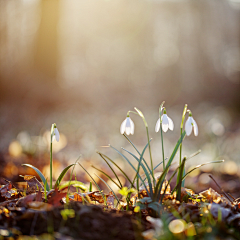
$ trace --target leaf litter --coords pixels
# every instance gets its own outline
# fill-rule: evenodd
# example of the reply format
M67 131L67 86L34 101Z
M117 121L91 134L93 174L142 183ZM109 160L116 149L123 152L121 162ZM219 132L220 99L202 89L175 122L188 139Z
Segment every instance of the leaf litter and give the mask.
M158 205L152 206L145 189L141 189L139 194L141 203L146 206L140 210L135 211L133 206L136 201L137 194L133 194L130 200L132 204L126 211L126 202L122 199L118 205L116 199L112 191L107 194L98 191L86 192L71 192L67 195L67 189L55 189L48 192L45 198L44 188L42 184L33 176L28 176L23 177L29 186L25 191L15 188L11 181L6 181L6 184L1 186L0 191L1 198L0 207L0 233L1 239L8 239L10 236L13 239L39 239L43 236L54 239L102 239L201 239L204 237L219 237L216 239L226 239L226 237L232 237L229 239L240 239L240 201L229 195L225 196L210 188L197 194L192 189L182 188L181 193L181 201L176 200L176 193L171 194L169 184L160 209L160 216L156 216L154 211ZM38 236L38 238L30 238L30 236Z

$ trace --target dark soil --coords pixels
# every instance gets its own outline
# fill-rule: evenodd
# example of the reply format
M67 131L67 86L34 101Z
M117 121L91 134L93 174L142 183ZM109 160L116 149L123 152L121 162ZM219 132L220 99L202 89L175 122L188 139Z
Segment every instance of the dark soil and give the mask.
M19 230L24 235L39 235L45 233L49 233L58 232L64 235L70 236L75 239L94 240L103 239L108 240L115 239L113 240L128 239L126 240L142 239L141 232L151 227L144 217L139 221L136 216L128 212L119 212L115 210L103 210L102 207L95 205L84 205L78 202L71 202L68 207L75 210L75 218L68 218L65 222L62 218L60 211L64 209L64 206L56 207L50 211L36 211L24 208L16 207L8 208L12 211L8 216L5 214L1 214L0 219L0 226L9 229L13 228Z

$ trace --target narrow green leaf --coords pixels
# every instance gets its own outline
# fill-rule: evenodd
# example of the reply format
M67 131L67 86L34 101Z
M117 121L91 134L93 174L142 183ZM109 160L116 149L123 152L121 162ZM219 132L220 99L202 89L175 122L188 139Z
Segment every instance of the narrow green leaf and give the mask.
M186 134L186 131L184 131L180 137L177 143L178 144L176 144L171 156L170 157L168 163L166 167L170 167L171 164L177 152L179 147L183 140Z
M213 163L221 163L225 161L223 160L216 160L218 161L214 161L208 162L198 165L192 169L183 176L183 178L184 180L187 176L189 174L193 171L205 165Z
M215 163L221 163L225 161L223 160L216 160L218 161L213 161L209 162L199 165L198 165L185 174L182 179L185 179L189 173L190 174L192 171L196 170L196 169L208 164ZM176 185L172 191L172 193L175 191L178 186L177 183Z
M103 193L102 192L101 188L99 186L94 179L84 167L78 162L78 163L84 170L93 181L98 189L100 193L101 194L104 201L104 203L107 207L106 199Z
M54 189L58 187L60 184L63 178L69 169L74 165L76 164L72 164L68 166L61 172L61 173L58 178L55 184Z
M186 134L185 130L180 137L177 143L176 144L171 156L170 157L165 169L159 179L157 183L155 188L154 197L155 201L158 201L159 197L160 199L161 190L162 186L169 169L176 154L180 145Z
M111 159L107 156L99 152L97 152L108 165L109 165L107 161L107 160L113 163L122 173L130 183L132 188L133 187L134 187L133 183L124 171ZM117 175L113 169L111 168L114 174L116 174L115 176ZM120 185L122 185L120 181L119 179Z
M143 153L138 155L140 155L140 159L141 157L143 161L148 169L149 173L151 173L152 172L150 168L147 163L143 157L144 152L145 152L147 147L148 147L149 144L147 143L144 148L143 151ZM138 161L141 160L134 155L134 154L127 150L123 148L122 149L127 152L131 155L136 159L138 159ZM152 138L150 141L151 143Z
M87 188L84 183L74 180L76 181L68 181L60 185L59 186L59 190L60 190L66 187L71 186L76 187L74 188L79 188L83 191L85 192L87 189Z
M178 172L177 187L177 194L176 198L179 202L181 199L181 190L182 182L183 178L182 178L184 170L186 159L185 157L184 157L181 164Z
M119 200L117 196L113 190L109 185L110 184L106 184L108 183L101 178L101 177L96 174L95 175L100 179L101 179L110 190L110 192L111 190L114 195L119 205Z
M170 167L171 166L167 166L164 171L163 171L156 184L154 193L153 197L153 201L157 201L157 203L160 197L162 186L165 179L167 173Z
M100 153L98 153L104 160L115 176L119 183L122 189L123 186L117 174L108 162L108 161L105 160L103 156L102 157Z
M103 171L92 165L90 166L92 167L103 174L110 180L120 189L123 187L121 186L108 175L108 174Z
M149 192L145 184L145 183L139 174L136 169L129 160L128 158L115 148L113 147L114 146L108 145L112 148L120 155L125 159L134 170L138 175L138 176L142 182L149 196L150 196Z
M138 168L138 169L135 176L133 180L133 185L135 181L135 180L138 175L139 171L139 166L140 164L143 169L146 177L144 181L144 183L146 179L148 180L148 184L150 189L150 196L154 195L153 194L152 189L152 183L150 178L150 174L149 173L145 167L141 162L141 159L142 158L139 159L133 154L127 150L123 148L122 149L124 150L134 157L139 163ZM141 155L141 157L144 156L142 154L144 153L145 149ZM149 170L151 174L151 170L149 168ZM137 189L138 191L140 190L138 189Z
M30 164L22 164L22 166L26 166L32 168L34 171L35 169L35 171L41 179L44 185L45 185L46 182L46 190L49 191L50 189L48 183L47 183L45 178L39 169L35 167Z
M123 135L133 147L137 152L140 156L141 155L137 148L136 147L128 137L125 133Z

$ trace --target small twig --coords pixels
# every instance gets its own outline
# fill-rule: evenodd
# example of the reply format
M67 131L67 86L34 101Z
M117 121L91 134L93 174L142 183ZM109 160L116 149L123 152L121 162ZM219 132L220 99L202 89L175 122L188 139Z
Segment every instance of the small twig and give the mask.
M236 200L229 192L228 194L235 202Z
M231 201L228 195L220 186L213 177L214 176L210 175L208 176L213 180L220 190L229 201L233 204L233 201Z

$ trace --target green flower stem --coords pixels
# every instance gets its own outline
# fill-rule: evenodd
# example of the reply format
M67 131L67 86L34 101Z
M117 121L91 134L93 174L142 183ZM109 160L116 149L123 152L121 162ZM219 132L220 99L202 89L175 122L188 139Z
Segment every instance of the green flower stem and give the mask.
M184 124L185 117L187 110L187 105L186 103L183 111L182 118L182 119L180 127L180 132L182 137L183 128L183 124ZM178 172L177 179L177 183L179 183L180 182L182 178L184 173L185 173L185 167L184 165L182 170L179 169ZM180 148L179 148L180 150L179 167L182 163L182 140L183 140L181 136L181 141ZM181 186L177 189L177 193L178 195L181 190ZM181 184L184 188L184 181L182 181L182 184Z
M155 181L154 172L153 165L152 156L151 149L150 140L149 136L148 125L144 116L142 112L135 107L134 109L135 109L137 113L143 120L144 124L146 128L148 143L149 151L151 166L151 168L153 180L154 185L155 185Z
M186 103L183 111L181 125L180 127L181 131L180 129L181 133L180 131L181 135L179 136L182 136L183 126L185 118L185 115L187 111L187 105ZM181 141L180 148L180 153L179 166L181 164L182 154L182 143Z
M182 142L180 145L180 152L179 165L181 165L182 149ZM180 133L182 136L182 132L183 128L180 129Z
M51 130L51 134L50 149L50 189L52 189L52 141L54 132L54 128L55 124L52 124Z
M163 135L162 126L160 122L161 139L162 145L162 151L163 165L163 170L165 170L165 164L164 151Z
M160 126L161 136L162 150L163 165L163 172L165 169L165 164L164 149L163 134L162 127L161 115L162 115L163 106L165 102L166 101L163 101L160 106L159 109Z

